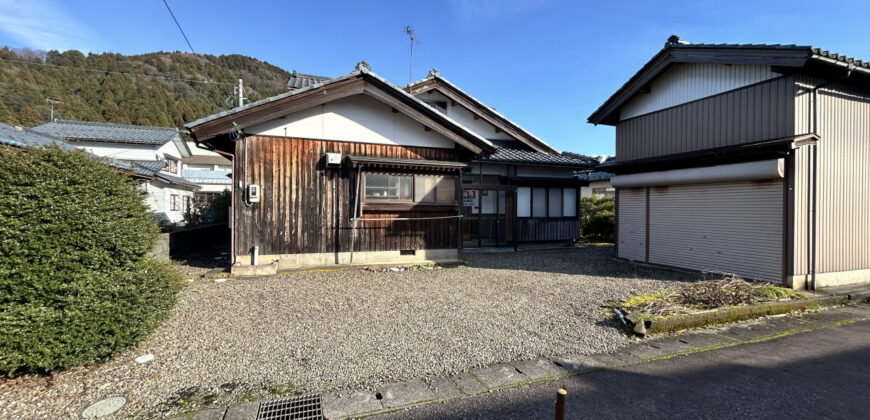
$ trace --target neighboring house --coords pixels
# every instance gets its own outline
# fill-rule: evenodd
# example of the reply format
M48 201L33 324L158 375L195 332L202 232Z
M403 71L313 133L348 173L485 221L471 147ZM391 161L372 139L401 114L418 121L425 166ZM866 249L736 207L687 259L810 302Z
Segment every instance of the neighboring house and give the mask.
M610 179L613 175L612 173L590 170L577 172L578 179L589 184L581 187L581 197L615 198L615 188L611 187ZM603 164L611 163L615 161L613 157L599 156L596 159ZM575 155L567 152L563 154Z
M616 126L616 161L598 169L618 174L610 180L617 189L617 251L620 258L697 270L735 273L748 278L780 283L797 288L812 288L870 281L870 64L809 46L764 45L691 44L673 36L660 51L588 118L590 123Z
M288 90L292 90L304 88L313 85L324 82L330 79L330 77L298 73L294 70L290 77L288 81Z
M197 185L182 178L181 171L181 160L192 155L177 128L135 126L131 125L62 120L55 121L35 127L31 131L58 139L69 146L84 150L93 155L109 159L113 165L138 175L140 189L146 193L145 201L159 219L171 223L183 222L185 213L190 207Z
M425 261L455 261L462 244L465 216L482 220L471 208L477 207L501 220L508 210L519 185L507 182L518 177L545 178L553 183L576 187L580 181L551 176L553 166L560 170L582 165L573 160L565 160L538 139L524 139L535 147L504 137L500 146L462 124L447 111L437 109L372 73L365 63L359 63L355 72L188 123L192 137L202 146L233 155L233 253L235 265L264 264L277 260L280 268L340 264L363 264ZM561 190L551 201L576 213L571 197L564 202ZM469 198L468 190L489 192ZM532 154L539 160L533 166L526 166Z
M493 109L451 83L433 69L425 79L411 84L408 91L427 104L478 135L487 139L497 148L495 152L476 156L462 174L462 186L464 198L462 232L463 248L512 246L524 242L579 240L579 188L586 183L579 181L575 175L578 170L588 170L599 163L595 158L573 154L563 154Z
M225 157L213 152L196 148L195 144L187 144L193 155L182 160L182 176L188 181L197 184L199 188L195 195L197 202L202 206L207 205L211 200L222 192L230 190L231 180L232 162Z

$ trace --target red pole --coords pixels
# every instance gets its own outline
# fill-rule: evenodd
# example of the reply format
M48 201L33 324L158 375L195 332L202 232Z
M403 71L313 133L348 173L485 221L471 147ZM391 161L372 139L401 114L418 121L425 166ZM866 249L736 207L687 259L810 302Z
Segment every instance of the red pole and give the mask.
M557 392L556 400L555 405L555 420L564 420L566 412L566 399L567 391L561 387Z

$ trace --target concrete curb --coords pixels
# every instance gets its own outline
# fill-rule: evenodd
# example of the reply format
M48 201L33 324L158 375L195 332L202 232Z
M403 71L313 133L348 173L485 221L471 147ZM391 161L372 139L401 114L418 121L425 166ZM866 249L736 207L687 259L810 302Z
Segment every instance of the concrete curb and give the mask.
M430 378L426 381L416 380L383 385L376 391L343 391L323 394L323 412L326 419L363 418L402 411L422 406L493 393L554 381L607 369L616 369L627 366L667 359L684 355L761 342L796 334L870 320L870 305L850 305L807 314L800 317L778 317L759 322L747 322L640 341L616 352L588 355L569 355L503 363L481 368L472 368L458 375ZM225 419L243 420L256 418L258 403L247 403L227 408L225 417L221 417L223 410L213 409L187 415L186 418ZM824 302L843 301L843 296L829 296L816 299Z
M656 334L714 325L743 321L767 316L783 314L815 307L826 307L842 305L849 302L849 297L844 295L834 295L830 296L816 295L802 300L795 300L771 302L752 305L725 308L699 313L673 316L664 318L656 318L644 321L646 329L646 334Z

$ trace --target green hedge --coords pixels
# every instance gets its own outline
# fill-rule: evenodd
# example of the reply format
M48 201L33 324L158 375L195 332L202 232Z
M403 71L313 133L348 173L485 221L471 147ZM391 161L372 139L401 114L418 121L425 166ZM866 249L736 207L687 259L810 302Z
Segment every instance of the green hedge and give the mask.
M55 147L43 149L1 147L0 152L0 246L0 371L10 376L27 372L48 372L104 359L141 340L168 314L183 280L177 270L168 263L144 258L156 241L158 229L141 196L125 177L107 165L79 151L71 152Z
M614 201L612 198L602 198L594 197L583 197L581 200L581 233L584 239L588 241L603 242L613 242L615 238L614 231L615 222Z

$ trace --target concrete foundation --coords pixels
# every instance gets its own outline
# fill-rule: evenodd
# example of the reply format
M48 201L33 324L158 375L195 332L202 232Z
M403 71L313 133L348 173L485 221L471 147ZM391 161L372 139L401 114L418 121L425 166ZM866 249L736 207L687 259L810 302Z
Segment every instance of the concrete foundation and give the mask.
M816 288L822 288L858 284L870 284L870 269L834 272L816 273ZM798 275L794 276L789 276L786 281L786 286L795 289L805 289L808 276L804 275Z
M454 263L460 261L457 249L434 249L432 250L418 250L412 255L402 255L400 251L354 252L352 265L350 252L265 255L259 255L259 265L277 260L277 270L338 266L359 266L393 264L400 265L442 263ZM238 269L243 270L247 266L251 266L252 259L251 255L236 255L236 263L233 267L233 274Z

